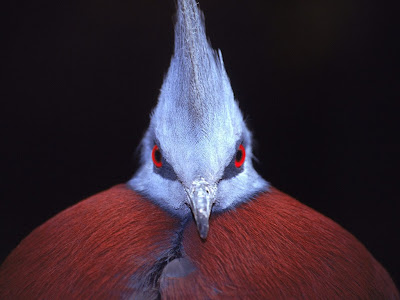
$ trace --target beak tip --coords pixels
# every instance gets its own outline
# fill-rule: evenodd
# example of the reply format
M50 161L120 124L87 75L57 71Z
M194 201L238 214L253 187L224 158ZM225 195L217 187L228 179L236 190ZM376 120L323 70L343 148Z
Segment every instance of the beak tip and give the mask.
M205 240L207 238L208 234L208 227L206 228L201 228L203 229L198 228L199 234L201 238Z
M208 218L198 218L197 223L197 227L199 234L202 239L206 239L207 238L209 229L209 225Z

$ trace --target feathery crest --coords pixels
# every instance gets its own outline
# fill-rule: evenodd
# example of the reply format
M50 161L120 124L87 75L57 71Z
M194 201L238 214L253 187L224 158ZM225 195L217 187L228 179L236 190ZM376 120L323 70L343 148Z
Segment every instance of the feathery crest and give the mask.
M142 166L129 183L132 187L168 210L179 215L185 215L190 212L185 205L191 202L197 191L218 189L209 200L200 198L208 203L214 204L214 210L224 209L235 203L245 201L257 192L267 187L267 183L252 168L251 134L246 126L232 90L229 79L225 70L221 52L213 50L206 36L204 18L195 0L178 0L175 28L175 48L168 71L164 79L157 105L152 114L149 128L142 142ZM226 175L228 166L234 157L240 143L246 147L246 162L240 172L235 170L234 174ZM158 169L154 166L150 155L155 144L159 147L166 164ZM190 190L194 193L191 197Z

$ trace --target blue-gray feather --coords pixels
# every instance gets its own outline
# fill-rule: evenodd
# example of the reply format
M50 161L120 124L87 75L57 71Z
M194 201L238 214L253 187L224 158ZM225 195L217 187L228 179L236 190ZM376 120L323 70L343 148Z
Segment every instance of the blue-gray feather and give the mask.
M268 184L255 171L252 166L251 135L245 124L232 90L229 79L225 70L221 52L213 50L206 36L203 16L194 0L178 0L178 9L175 28L175 48L169 69L163 83L157 106L152 113L150 125L142 141L141 148L141 167L130 181L129 185L172 213L182 216L188 214L186 187L190 186L195 179L201 177L207 181L218 185L214 210L222 210L247 200L255 194L268 188ZM163 156L176 174L176 180L164 177L154 171L151 152L155 142L159 145ZM223 180L224 170L232 160L237 150L237 146L241 141L245 146L247 155L242 172Z

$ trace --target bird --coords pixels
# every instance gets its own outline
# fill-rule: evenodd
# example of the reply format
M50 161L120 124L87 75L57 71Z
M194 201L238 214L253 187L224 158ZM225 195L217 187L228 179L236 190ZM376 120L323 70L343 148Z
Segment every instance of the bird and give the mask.
M252 134L248 128L235 98L225 67L221 51L213 49L206 35L204 17L195 0L177 0L174 53L162 85L157 104L150 117L150 124L140 144L140 167L129 181L92 196L61 212L34 230L13 250L0 267L0 299L270 299L400 299L399 292L387 271L353 235L333 221L275 188L260 176L253 167Z

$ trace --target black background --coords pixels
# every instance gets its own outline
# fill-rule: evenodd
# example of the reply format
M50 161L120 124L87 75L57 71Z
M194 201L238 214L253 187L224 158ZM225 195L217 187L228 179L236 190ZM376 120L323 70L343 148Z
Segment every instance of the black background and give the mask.
M333 219L355 235L386 268L399 285L400 280L399 205L399 159L400 147L398 129L400 82L398 67L399 39L398 9L388 1L325 0L297 1L265 1L201 0L200 5L206 16L207 32L214 47L222 50L226 67L237 99L257 142L256 154L260 161L255 167L273 185ZM91 195L130 178L138 166L134 152L149 122L149 114L154 106L173 50L173 18L175 7L173 0L119 0L40 1L8 2L3 48L7 52L2 57L1 120L4 133L1 145L2 172L1 189L1 260L33 229L58 212Z

